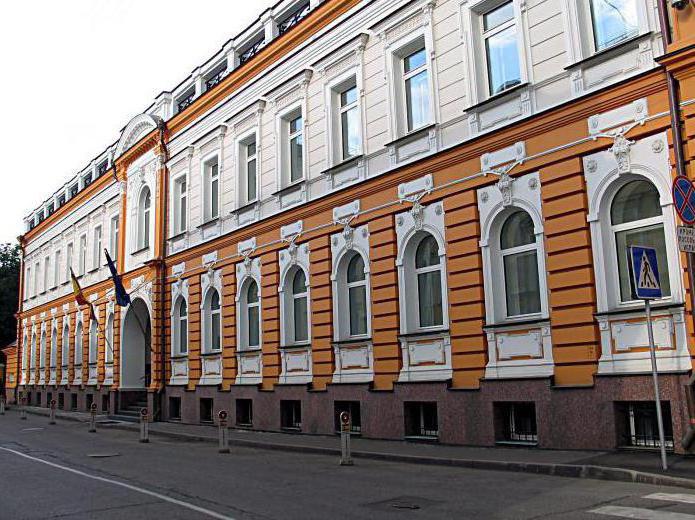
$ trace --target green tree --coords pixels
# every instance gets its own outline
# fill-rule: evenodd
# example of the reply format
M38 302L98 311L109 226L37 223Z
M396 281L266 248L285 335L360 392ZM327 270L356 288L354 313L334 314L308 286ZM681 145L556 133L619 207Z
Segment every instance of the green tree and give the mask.
M0 244L0 347L4 346L13 341L16 337L16 320L14 315L18 308L19 272L20 274L20 249L18 245L14 245L9 243Z

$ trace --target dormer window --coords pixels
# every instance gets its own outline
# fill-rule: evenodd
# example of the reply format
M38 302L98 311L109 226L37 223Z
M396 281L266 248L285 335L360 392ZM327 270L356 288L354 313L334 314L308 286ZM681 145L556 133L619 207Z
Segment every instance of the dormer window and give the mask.
M72 198L76 196L79 190L79 188L77 184L75 184L71 186L69 190L70 198Z
M108 160L103 160L97 167L97 176L100 177L105 174L108 168Z
M85 188L91 184L92 182L92 177L91 172L83 177L83 185Z
M41 211L37 213L37 222L40 223L44 220L44 213L45 212Z
M58 198L58 207L62 207L66 202L66 198L65 194L61 194Z
M53 203L50 203L47 207L47 213L49 216L53 214L55 210L55 207Z
M265 43L264 37L262 35L254 41L239 54L239 64L241 65L245 63L254 57L261 49Z
M214 87L221 82L223 78L227 75L227 64L226 59L225 61L213 69L205 78L205 89L208 90Z
M193 103L195 96L195 88L193 87L190 89L180 97L177 100L177 109L179 113L184 110Z
M310 10L310 3L306 1L301 3L294 9L283 19L278 24L278 33L281 35L288 31L293 27L297 25L301 20L307 16Z

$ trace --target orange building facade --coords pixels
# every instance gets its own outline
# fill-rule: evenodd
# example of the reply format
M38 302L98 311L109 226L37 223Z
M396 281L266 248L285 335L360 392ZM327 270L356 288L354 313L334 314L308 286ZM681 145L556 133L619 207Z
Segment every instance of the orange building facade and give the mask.
M695 7L676 9L641 0L625 0L623 25L616 25L597 0L586 13L581 2L420 0L284 2L275 5L172 91L163 93L145 112L133 118L113 144L27 218L19 315L18 391L35 405L84 410L93 404L114 416L127 416L147 405L155 420L213 423L219 410L229 410L235 427L333 434L340 411L351 412L353 431L367 437L435 439L445 443L484 445L506 443L555 448L657 447L650 360L643 303L631 298L625 247L639 243L657 247L665 297L653 303L654 327L669 450L686 451L679 441L689 427L694 323L688 258L676 248L677 218L670 185L677 172L692 176L690 140L695 139ZM117 306L102 251L115 257L132 304ZM75 305L66 274L72 266L98 317ZM672 31L661 31L665 14Z

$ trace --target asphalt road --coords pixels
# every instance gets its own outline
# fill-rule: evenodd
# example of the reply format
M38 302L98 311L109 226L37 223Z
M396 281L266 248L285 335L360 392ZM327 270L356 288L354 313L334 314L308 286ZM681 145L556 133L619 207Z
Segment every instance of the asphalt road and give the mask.
M15 412L0 417L0 520L43 519L49 518L74 519L315 519L586 519L635 518L673 520L695 520L695 491L625 483L374 461L359 459L353 467L340 467L334 457L232 447L232 454L218 454L215 446L204 443L174 441L153 437L150 444L140 444L135 433L102 428L97 434L88 433L85 424L62 421L50 427L45 417L30 416L23 422Z

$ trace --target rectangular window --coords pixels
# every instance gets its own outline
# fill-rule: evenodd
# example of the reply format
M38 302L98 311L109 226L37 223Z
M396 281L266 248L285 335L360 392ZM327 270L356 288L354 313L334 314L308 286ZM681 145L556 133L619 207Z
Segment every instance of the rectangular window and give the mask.
M340 415L344 412L348 412L350 419L350 433L361 433L361 424L360 401L334 401L334 425L336 433L341 431Z
M38 295L40 291L40 277L39 279L40 271L40 266L39 262L36 262L34 268L34 286L33 293L34 295Z
M308 328L307 299L306 295L303 297L297 297L293 298L294 338L295 342L303 342L308 340Z
M217 157L216 157L206 162L204 166L205 184L205 220L210 221L218 218L219 214L219 165Z
M405 434L408 437L417 437L436 438L438 435L438 425L437 404L433 402L404 402Z
M236 425L242 427L251 427L253 423L253 403L252 399L236 399Z
M212 337L211 350L216 351L220 350L221 346L221 334L220 315L219 310L217 313L213 312L211 318L212 321L211 326Z
M169 397L169 420L181 420L181 397Z
M248 143L245 147L246 157L245 156L246 166L246 192L247 202L256 200L257 196L257 147L255 135L253 137L253 141Z
M339 109L340 117L341 145L342 159L345 160L358 155L360 149L359 112L357 89L356 85L353 85L340 92L340 105Z
M423 46L405 56L402 61L404 88L406 105L407 129L409 132L424 126L430 122L430 101L429 82L426 52L424 45Z
M32 274L31 270L31 266L27 266L26 271L26 277L24 282L25 286L25 298L29 298L32 296L31 289L32 291L31 284Z
M290 183L303 178L303 117L300 115L290 120L288 127L289 131L288 138L289 145L290 175Z
M54 263L53 283L53 287L57 287L60 282L60 273L61 255L61 251L59 250L55 252Z
M117 215L112 217L110 221L110 246L109 253L113 261L116 262L118 258L119 243L119 216Z
M185 232L187 228L187 180L185 175L178 178L174 181L174 230L175 234L179 234Z
M487 67L487 76L489 91L489 95L495 95L521 83L519 50L518 49L517 30L513 2L509 1L493 9L482 16L483 21L482 25L483 37Z
M494 403L496 426L496 432L497 441L501 443L526 444L536 444L538 439L536 418L535 403L531 402L515 402L511 403Z
M281 406L281 428L286 429L301 430L302 425L301 410L301 401L297 400L281 400L280 404Z
M537 313L541 312L540 288L537 259L537 254L534 250L504 255L503 260L507 313L510 317Z
M635 36L639 33L638 7L636 0L590 0L590 6L595 49L597 51L603 50Z
M213 423L213 398L200 398L199 404L200 422L203 423Z
M78 269L78 273L80 276L86 274L86 265L87 243L87 239L86 235L82 235L80 238L78 256L78 263L79 261Z
M64 397L66 396L62 392L58 394L58 408L62 410L64 409L65 401Z
M73 244L69 243L67 246L66 261L66 275L65 277L66 281L70 281L71 271L73 264Z
M76 393L71 393L71 409L72 411L76 411L78 407L78 397Z
M50 257L46 256L44 260L44 264L43 283L42 291L45 292L48 290L49 286L49 275L51 270L50 267Z
M443 320L442 293L441 288L441 272L439 270L417 274L420 326L421 328L443 325Z
M102 230L101 226L97 226L94 230L93 250L92 267L93 269L97 269L101 264L102 236Z
M655 402L630 402L617 404L617 415L620 421L619 425L620 431L619 442L621 446L653 449L660 448L660 443ZM670 401L661 401L663 420L665 446L669 451L674 448Z

